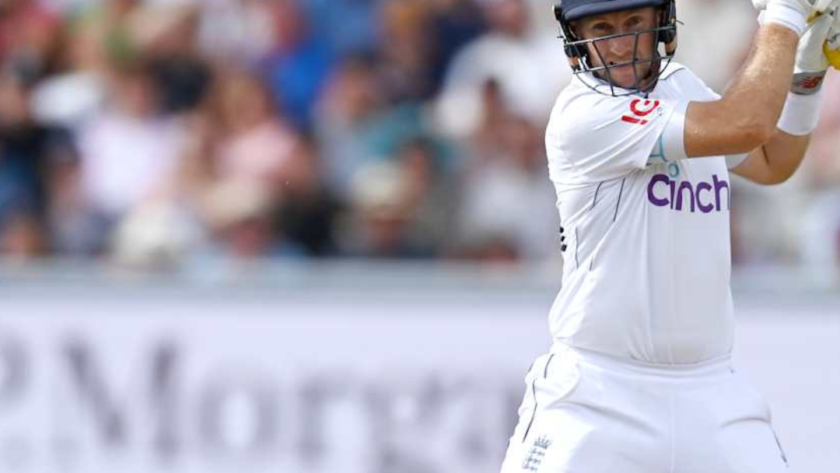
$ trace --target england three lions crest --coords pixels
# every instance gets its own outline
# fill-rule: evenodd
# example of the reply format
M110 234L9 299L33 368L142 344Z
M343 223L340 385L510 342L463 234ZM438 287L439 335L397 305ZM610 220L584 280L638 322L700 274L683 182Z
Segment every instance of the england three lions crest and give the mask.
M541 436L535 440L533 446L528 451L521 468L525 471L537 472L540 467L548 449L552 442L547 436Z

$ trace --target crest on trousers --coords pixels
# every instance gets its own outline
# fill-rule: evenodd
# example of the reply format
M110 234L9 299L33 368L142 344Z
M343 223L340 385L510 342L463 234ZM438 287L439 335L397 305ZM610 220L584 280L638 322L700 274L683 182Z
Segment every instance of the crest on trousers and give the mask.
M547 436L541 436L535 440L534 444L529 450L522 464L522 469L526 471L536 472L540 467L548 449L552 442Z

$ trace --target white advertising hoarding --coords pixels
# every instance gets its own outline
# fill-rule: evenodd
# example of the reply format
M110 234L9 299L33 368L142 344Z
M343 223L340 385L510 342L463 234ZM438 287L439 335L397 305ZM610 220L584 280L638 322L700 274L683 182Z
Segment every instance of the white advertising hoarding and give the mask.
M128 292L92 298L88 292L52 294L37 292L7 295L0 303L0 472L127 472L450 473L497 472L524 388L522 379L532 359L549 348L545 318L551 294L492 292L459 297L457 291L435 296L424 292L333 294L226 296L203 290L187 295ZM840 471L840 313L836 304L762 303L739 303L738 367L769 397L776 425L795 472Z

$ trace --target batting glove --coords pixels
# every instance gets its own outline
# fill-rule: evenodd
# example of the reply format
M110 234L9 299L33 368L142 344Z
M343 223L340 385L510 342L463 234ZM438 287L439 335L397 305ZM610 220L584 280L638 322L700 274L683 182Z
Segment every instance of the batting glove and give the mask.
M827 44L829 33L835 23L835 8L818 16L810 22L799 42L795 64L792 88L793 93L803 95L813 95L820 90L828 68L830 64L824 50Z
M810 20L798 45L792 88L787 97L784 108L777 124L777 128L791 135L802 136L812 133L818 124L822 105L822 99L821 88L829 62L824 52L831 29L835 25L836 5L821 15L814 15Z
M787 4L801 10L804 14L808 15L815 12L823 12L836 0L751 0L755 8L760 11L765 10L770 3L774 3Z
M758 19L761 25L773 23L789 28L801 37L807 27L806 19L811 20L824 11L833 9L837 5L840 0L753 0L754 6L762 12Z

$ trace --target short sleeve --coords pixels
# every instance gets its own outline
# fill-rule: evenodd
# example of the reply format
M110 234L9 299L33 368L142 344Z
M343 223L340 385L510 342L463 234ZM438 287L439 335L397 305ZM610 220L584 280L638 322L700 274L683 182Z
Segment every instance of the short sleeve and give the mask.
M576 96L566 104L558 103L552 115L546 134L546 145L552 179L559 182L589 183L620 177L638 169L643 169L650 164L673 161L685 158L684 135L685 116L688 105L687 101L631 97L608 97L591 94Z

